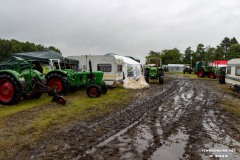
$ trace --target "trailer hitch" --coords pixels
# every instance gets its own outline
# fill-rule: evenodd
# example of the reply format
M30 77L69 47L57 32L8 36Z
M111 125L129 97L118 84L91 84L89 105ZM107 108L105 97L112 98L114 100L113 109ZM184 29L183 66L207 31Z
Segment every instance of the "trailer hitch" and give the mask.
M57 90L54 88L48 86L44 84L36 77L35 76L32 82L31 88L32 88L31 92L29 94L30 96L35 94L38 93L49 93L53 96L52 101L53 102L55 102L59 104L64 105L66 104L66 99L62 96L58 95Z

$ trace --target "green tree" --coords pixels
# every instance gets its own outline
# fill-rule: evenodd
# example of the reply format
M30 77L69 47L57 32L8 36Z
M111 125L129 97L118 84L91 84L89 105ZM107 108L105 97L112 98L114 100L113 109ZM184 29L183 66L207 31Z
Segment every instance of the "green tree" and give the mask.
M210 62L215 60L215 55L216 49L214 47L208 46L204 49L206 50L205 55L205 60L203 61L207 61Z
M155 57L153 58L162 58L161 53L159 52L151 51L147 54L149 55L145 57L146 59L145 64L149 63L147 61L147 59Z
M190 48L192 47L187 47L183 56L182 62L185 64L191 64L191 60L193 52L194 51Z
M199 44L198 45L196 50L193 54L193 60L194 62L203 61L205 60L205 49L203 44L201 43Z
M51 46L47 48L40 44L37 45L33 43L27 42L20 42L16 40L12 39L13 40L8 40L0 39L0 61L4 60L4 59L9 57L13 53L31 52L45 50L43 49L48 49L48 48L55 51L59 53L61 53L62 52L58 49L52 46Z
M181 63L181 58L182 54L180 52L177 48L173 48L175 49L167 50L163 50L162 53L161 57L162 55L162 60L163 64L177 64Z
M234 36L230 41L231 45L234 44L238 44L238 42Z
M220 45L224 51L223 54L223 55L224 60L228 52L228 50L231 45L230 39L227 37L225 37L220 44Z
M229 53L226 55L226 59L229 60L235 58L240 58L240 44L232 44L229 49Z
M61 51L58 49L52 46L50 46L49 49L59 53L61 54Z
M224 60L225 59L224 54L225 56L225 51L223 47L219 45L216 47L216 49L214 59L217 60Z

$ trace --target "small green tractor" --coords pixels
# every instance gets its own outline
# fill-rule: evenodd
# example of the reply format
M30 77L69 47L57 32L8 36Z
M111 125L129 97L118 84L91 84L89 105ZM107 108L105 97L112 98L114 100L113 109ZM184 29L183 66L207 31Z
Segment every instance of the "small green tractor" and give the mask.
M206 76L212 79L216 78L215 73L215 72L219 70L217 67L210 66L206 63L208 62L204 62L200 61L202 62L197 62L196 65L195 72L199 78L204 78Z
M7 105L9 105L16 104L21 98L22 97L25 99L37 99L41 97L43 93L50 93L54 96L52 100L61 104L65 105L66 101L63 96L58 96L56 90L45 85L46 80L42 74L39 71L32 69L32 61L27 61L21 58L17 57L11 57L9 61L4 62L0 64L0 103Z
M149 79L158 79L159 83L159 84L163 84L164 80L164 71L161 66L161 59L159 58L148 58L147 60L147 64L145 68L144 69L144 76L147 83L149 83Z
M82 87L86 87L86 91L88 96L92 98L98 97L102 94L106 94L108 89L106 84L103 80L103 72L101 71L94 71L93 73L92 68L91 61L89 61L90 71L82 72L77 72L72 69L61 69L60 61L58 60L51 60L50 59L51 63L58 65L57 69L54 69L48 72L45 76L47 81L47 85L56 89L59 94L66 94L68 91L73 92L77 91L78 88Z

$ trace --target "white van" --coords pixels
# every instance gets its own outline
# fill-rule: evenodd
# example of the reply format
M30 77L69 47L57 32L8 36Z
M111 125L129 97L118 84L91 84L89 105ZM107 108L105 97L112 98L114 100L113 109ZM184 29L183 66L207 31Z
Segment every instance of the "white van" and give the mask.
M232 59L228 61L226 72L225 80L226 84L230 85L230 86L235 88L236 91L240 92L240 58L236 59Z

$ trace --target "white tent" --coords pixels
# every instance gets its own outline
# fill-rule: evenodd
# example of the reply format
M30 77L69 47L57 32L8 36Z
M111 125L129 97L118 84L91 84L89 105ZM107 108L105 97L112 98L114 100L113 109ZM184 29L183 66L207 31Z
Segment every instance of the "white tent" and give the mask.
M125 79L122 81L124 82L123 85L124 88L135 89L139 89L149 87L149 85L145 80L141 70L141 64L138 62L130 58L116 55L113 56L118 57L122 57L123 61L123 71Z

